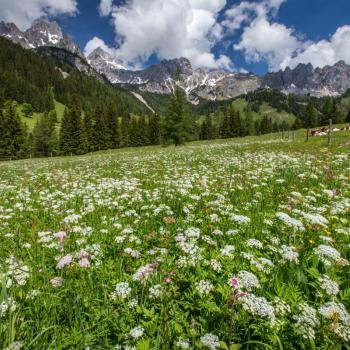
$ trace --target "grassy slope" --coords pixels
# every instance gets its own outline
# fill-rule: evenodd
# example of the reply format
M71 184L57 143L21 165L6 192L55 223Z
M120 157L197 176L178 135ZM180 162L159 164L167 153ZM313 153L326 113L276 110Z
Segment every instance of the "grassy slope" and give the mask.
M30 118L25 117L22 112L22 105L19 105L18 107L18 111L22 120L28 127L31 131L33 129L35 125L38 120L43 114L44 113L34 113L32 117ZM58 121L60 122L63 116L65 107L62 103L55 101L55 108L57 115Z

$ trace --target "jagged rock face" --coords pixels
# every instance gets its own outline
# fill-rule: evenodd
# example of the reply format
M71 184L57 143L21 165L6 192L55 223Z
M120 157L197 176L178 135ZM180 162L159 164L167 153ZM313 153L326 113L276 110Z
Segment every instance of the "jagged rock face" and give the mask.
M42 20L36 20L27 31L21 32L15 24L0 22L0 35L28 49L43 47L52 47L65 50L61 52L53 50L43 50L45 54L61 60L65 59L81 71L103 81L105 76L107 80L113 84L134 85L141 91L162 94L170 94L174 89L175 85L179 85L186 93L189 100L193 103L197 103L200 98L211 100L226 100L255 90L259 88L272 88L287 93L310 95L319 97L328 95L337 96L344 93L350 86L350 67L345 62L341 61L334 65L316 69L310 64L300 64L294 69L287 68L283 71L271 73L261 76L216 70L208 72L201 69L193 69L189 60L184 58L164 60L157 64L142 70L135 71L127 69L127 65L101 48L97 48L88 56L86 61L79 48L71 39L63 34L59 25L55 22L48 23ZM181 72L181 79L174 80L179 68ZM67 51L73 54L67 56Z
M90 66L86 60L76 54L69 51L65 49L57 48L58 47L43 46L36 49L39 54L43 56L47 57L57 62L61 62L68 63L76 68L81 72L89 76L91 76L98 80L102 82L106 82L100 74ZM64 78L68 77L63 74Z
M98 48L91 52L87 58L87 60L91 66L101 74L104 74L111 83L116 83L116 77L120 70L126 70L122 61L115 58L101 48Z
M14 23L6 23L2 21L0 23L0 36L2 36L12 41L17 44L19 44L23 47L27 49L30 48L29 42L28 41L24 34L18 28Z
M168 94L172 92L176 84L182 87L186 93L190 101L196 104L199 96L205 99L220 100L231 98L256 89L260 86L260 78L251 74L228 73L222 70L215 70L210 72L206 72L201 69L193 69L189 60L185 58L174 59L170 60L163 60L158 64L152 66L140 71L133 71L125 69L125 65L121 61L117 61L110 55L99 47L88 56L88 62L98 71L106 76L112 83L121 84L138 85L140 90L160 94ZM175 76L180 68L181 74L181 79L175 82Z
M300 64L294 69L287 68L283 71L268 74L263 78L262 87L268 87L286 92L287 93L307 94L318 97L325 96L337 96L343 94L346 90L350 88L350 67L345 62L341 61L332 66L326 66L322 68L316 68L315 70L311 64Z
M79 47L75 44L72 41L68 36L63 35L61 28L56 22L47 22L39 19L39 20L34 21L33 26L24 32L20 31L15 24L11 23L0 22L0 36L3 36L27 49L32 49L44 46L49 46L61 48L83 57Z

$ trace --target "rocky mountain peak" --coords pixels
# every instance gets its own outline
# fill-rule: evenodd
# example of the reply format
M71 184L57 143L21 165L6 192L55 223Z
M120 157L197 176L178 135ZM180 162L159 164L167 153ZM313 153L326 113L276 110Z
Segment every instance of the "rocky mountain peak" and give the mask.
M24 32L20 31L15 24L0 22L0 36L3 36L14 42L19 44L25 48L29 48L34 49L43 46L51 46L61 48L83 57L79 47L67 36L63 35L61 28L57 22L48 22L42 19L35 20L30 28Z

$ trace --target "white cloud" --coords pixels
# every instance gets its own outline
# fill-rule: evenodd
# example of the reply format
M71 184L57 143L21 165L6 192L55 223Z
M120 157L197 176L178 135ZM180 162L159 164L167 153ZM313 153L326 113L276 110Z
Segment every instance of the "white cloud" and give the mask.
M229 29L229 32L233 32L239 29L244 25L248 24L257 18L265 18L269 16L275 16L277 13L280 7L286 0L266 0L259 2L243 1L238 4L233 6L225 12L225 19L222 23L225 27Z
M97 37L95 37L89 41L86 45L84 49L84 55L87 56L97 48L101 47L102 49L112 55L115 55L115 49L114 49L110 47L101 39Z
M311 63L315 67L319 67L321 68L327 65L333 65L339 61L342 60L349 64L350 64L350 25L346 25L342 27L339 27L329 40L324 40L314 43L313 42L305 44L300 50L292 56L288 56L281 64L281 68L284 68L288 66L293 67L300 63Z
M280 64L296 50L300 46L300 42L294 34L292 29L288 28L282 24L276 23L271 23L270 19L276 16L280 7L286 0L264 0L259 2L243 1L238 4L233 6L225 12L225 19L222 24L226 30L226 34L231 34L239 29L242 29L242 34L239 43L234 45L234 49L243 51L247 62L258 62L262 61L267 62L270 70L275 70L280 68Z
M242 29L242 34L238 43L234 45L235 50L239 50L244 53L247 62L267 62L270 71L284 69L289 65L292 69L300 63L310 63L315 67L323 67L326 65L332 65L341 60L343 60L350 65L350 25L345 26L338 28L335 34L328 40L322 40L318 42L313 42L300 39L295 33L293 29L279 23L275 23L273 19L276 15L280 7L286 0L265 0L260 2L253 2L243 1L227 10L225 13L225 19L222 24L228 33L232 33L239 29Z
M281 24L268 22L266 18L262 17L253 21L250 26L246 27L238 44L234 46L235 49L244 51L246 56L247 61L254 62L267 61L270 70L276 70L280 69L281 65L285 58L290 56L300 47L301 43L293 34L292 30Z
M0 19L6 22L13 22L22 30L29 28L33 21L38 18L43 17L62 15L64 14L69 15L74 15L78 12L76 0L9 0L0 0Z
M212 68L223 67L227 68L231 67L230 59L222 54L218 59L211 51L213 47L222 37L222 27L217 21L218 14L226 6L226 0L128 0L125 5L112 7L111 11L118 40L119 47L117 53L118 57L127 62L145 62L152 54L156 54L160 59L166 59L182 57L189 58L195 67L201 67ZM100 5L100 12L105 13L109 11L102 11L102 1L105 6L108 1L101 0Z
M113 0L101 0L98 8L101 16L107 16L111 13L112 9Z

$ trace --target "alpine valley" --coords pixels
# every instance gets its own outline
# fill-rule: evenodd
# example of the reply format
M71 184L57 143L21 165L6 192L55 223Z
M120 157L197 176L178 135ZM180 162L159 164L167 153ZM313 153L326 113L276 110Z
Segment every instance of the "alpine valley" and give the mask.
M182 58L162 61L141 71L127 70L127 64L105 51L100 47L91 52L88 57L84 57L79 47L67 36L63 34L59 25L55 22L50 23L43 20L36 20L28 30L21 32L14 23L8 23L0 22L0 35L27 49L37 50L46 56L57 59L58 58L66 60L80 71L103 80L96 72L107 79L110 83L122 86L132 91L135 96L145 103L143 93L167 95L173 92L175 84L179 86L186 92L188 100L193 104L198 104L201 99L212 101L224 101L264 88L276 89L286 94L291 93L318 97L329 96L340 96L350 88L350 66L341 61L332 66L326 66L322 68L315 68L310 64L300 64L294 69L287 68L283 71L273 72L260 76L250 73L229 72L222 70L206 71L202 69L194 69L188 59ZM175 80L175 75L179 68L181 72L181 79ZM47 48L54 48L57 50L51 50Z

